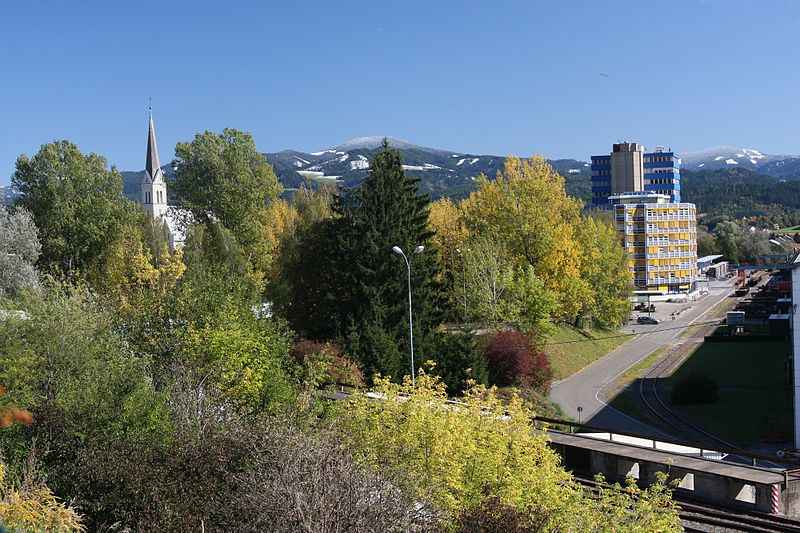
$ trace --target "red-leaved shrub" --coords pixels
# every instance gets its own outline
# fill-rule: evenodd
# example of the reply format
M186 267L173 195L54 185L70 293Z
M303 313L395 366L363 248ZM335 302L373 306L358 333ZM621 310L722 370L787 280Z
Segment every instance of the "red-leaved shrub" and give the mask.
M553 375L547 356L543 353L537 350L531 340L525 335L514 330L504 330L496 333L490 337L484 346L484 356L487 361L490 383L500 386L527 386L542 391L548 387Z

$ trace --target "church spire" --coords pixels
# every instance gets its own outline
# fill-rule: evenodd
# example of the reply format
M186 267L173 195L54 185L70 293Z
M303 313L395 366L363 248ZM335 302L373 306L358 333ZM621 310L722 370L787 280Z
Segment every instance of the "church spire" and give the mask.
M149 118L149 134L147 148L145 175L145 180L155 181L159 178L163 179L158 153L156 141L152 109L150 107Z

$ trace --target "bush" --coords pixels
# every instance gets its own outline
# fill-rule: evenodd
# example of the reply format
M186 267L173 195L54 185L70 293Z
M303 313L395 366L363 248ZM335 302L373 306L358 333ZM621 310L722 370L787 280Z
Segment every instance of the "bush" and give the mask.
M303 367L306 380L310 378L310 374L318 372L322 375L317 375L315 381L340 385L347 385L355 387L365 387L364 377L357 363L348 358L337 346L329 342L322 343L309 340L301 340L293 345L291 353L297 364Z
M531 533L542 530L545 521L535 513L526 510L521 511L508 504L501 502L499 498L493 495L488 495L479 506L466 509L457 516L452 527L448 524L442 527L442 531L461 533Z
M500 386L527 386L542 391L547 389L552 378L553 373L546 355L536 350L531 340L526 336L514 330L504 330L493 335L486 343L484 347L484 356L487 362L490 383Z
M694 373L676 382L673 387L671 395L671 403L675 405L684 405L706 403L714 403L717 399L718 387L714 379L707 375L702 373Z

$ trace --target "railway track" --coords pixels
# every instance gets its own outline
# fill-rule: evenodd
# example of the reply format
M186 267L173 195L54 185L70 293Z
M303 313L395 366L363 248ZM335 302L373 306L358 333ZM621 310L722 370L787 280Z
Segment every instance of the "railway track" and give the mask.
M724 530L750 532L800 532L800 521L777 515L771 515L760 513L739 513L691 502L676 500L679 509L679 514L685 531L704 531Z
M800 533L800 520L793 519L783 516L755 512L735 511L717 506L701 503L683 498L673 493L673 499L679 509L678 513L685 531L692 532L726 531L747 532L779 532ZM573 476L577 482L596 492L597 483L593 480L577 476ZM603 487L608 487L609 483L603 483Z
M679 341L661 361L651 367L639 382L639 399L648 411L669 427L673 428L696 442L714 446L721 446L729 450L747 451L726 441L700 427L671 409L658 393L658 383L689 355L693 352L698 342L713 331L715 324L704 324L692 336Z

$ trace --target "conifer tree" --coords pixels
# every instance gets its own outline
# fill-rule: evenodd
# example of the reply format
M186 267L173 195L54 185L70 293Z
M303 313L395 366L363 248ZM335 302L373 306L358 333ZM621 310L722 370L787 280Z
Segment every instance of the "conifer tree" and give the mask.
M410 373L409 351L407 267L403 258L391 251L394 246L399 246L411 261L415 347L422 347L424 338L440 321L439 291L436 283L437 256L428 222L429 197L419 193L419 179L408 177L403 171L401 153L385 144L370 162L370 173L359 188L346 191L335 199L334 216L314 223L296 235L298 241L295 252L283 258L280 294L276 294L276 310L289 321L298 332L310 338L325 340L339 336L348 352L358 357L367 375L379 373L397 378ZM426 247L421 254L412 253L419 246ZM424 353L414 359L421 364L424 360Z
M411 263L411 276L415 343L421 347L421 341L440 321L440 308L436 281L437 257L431 238L433 234L428 225L429 197L419 193L419 180L406 175L402 167L402 157L399 151L390 148L385 139L383 147L370 162L370 173L359 188L342 196L338 208L345 230L339 233L338 246L344 269L340 274L345 297L339 301L338 320L349 338L358 337L358 355L368 374L378 372L396 377L410 372L407 356L409 349L407 282L407 269L404 259L391 251L393 246L400 246ZM412 252L420 245L426 249L417 255Z

